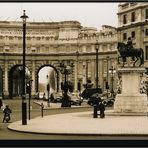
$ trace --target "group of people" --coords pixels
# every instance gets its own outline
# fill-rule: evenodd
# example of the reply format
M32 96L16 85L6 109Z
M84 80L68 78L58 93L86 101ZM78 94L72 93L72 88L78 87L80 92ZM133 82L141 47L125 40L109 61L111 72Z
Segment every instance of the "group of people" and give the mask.
M11 120L11 116L9 115L13 112L12 111L7 104L3 110L4 115L2 123L3 122L4 123L5 122L9 122ZM2 109L3 105L4 105L2 101L2 99L0 99L0 109Z

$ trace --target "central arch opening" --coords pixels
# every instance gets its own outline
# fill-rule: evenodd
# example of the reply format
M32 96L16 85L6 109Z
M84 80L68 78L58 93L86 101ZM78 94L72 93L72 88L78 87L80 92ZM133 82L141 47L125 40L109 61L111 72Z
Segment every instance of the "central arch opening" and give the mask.
M50 65L45 65L41 67L40 67L38 71L38 77L37 82L38 80L37 85L38 83L37 88L37 92L39 93L39 97L42 98L43 98L43 94L44 95L47 97L48 90L50 94L51 94L55 92L58 92L59 87L58 84L59 79L58 76L58 72L56 68ZM46 88L49 87L49 90Z

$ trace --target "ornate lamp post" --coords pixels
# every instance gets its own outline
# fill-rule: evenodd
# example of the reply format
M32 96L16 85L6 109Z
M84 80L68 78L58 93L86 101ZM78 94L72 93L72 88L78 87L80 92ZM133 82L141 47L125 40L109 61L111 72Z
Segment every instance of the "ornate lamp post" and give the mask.
M77 63L76 66L76 71L77 71L76 75L78 75L78 63L79 51L77 49L76 54L76 58L77 56L76 63ZM81 86L80 82L77 82L77 89L80 93L81 89L81 87L80 84ZM78 78L77 77L77 79L78 79Z
M108 63L110 59L110 57L108 56L106 57L107 63L107 79L106 84L107 96L108 99L108 95L109 85L108 81L109 83L108 70Z
M96 89L98 92L98 55L99 45L97 40L95 45L96 51ZM97 115L98 108L98 104L97 102L94 106L94 109L93 118L98 118L98 113Z
M98 89L98 53L99 47L98 40L97 40L95 45L96 51L96 89Z
M113 66L109 69L109 73L111 74L111 85L112 83L111 91L111 95L113 98L114 92L114 85L113 87L114 81L113 83L114 79L114 75L116 72L115 68L113 68Z
M25 9L24 12L22 16L19 18L22 18L23 22L23 78L22 76L23 82L22 80L23 84L22 99L22 125L27 125L27 111L26 98L25 85L26 87L25 80L25 57L26 43L26 20L28 17L25 13Z
M63 73L64 77L63 92L62 104L61 107L71 107L71 102L67 93L68 93L69 86L68 85L68 75L72 74L73 70L72 72L72 69L74 66L72 62L70 65L65 65L65 63L61 62L59 68L60 66L60 71L62 75Z
M50 91L50 87L49 80L49 76L48 75L46 76L47 80L47 92L48 96L47 94L48 100L48 107L50 107L50 96L49 98Z

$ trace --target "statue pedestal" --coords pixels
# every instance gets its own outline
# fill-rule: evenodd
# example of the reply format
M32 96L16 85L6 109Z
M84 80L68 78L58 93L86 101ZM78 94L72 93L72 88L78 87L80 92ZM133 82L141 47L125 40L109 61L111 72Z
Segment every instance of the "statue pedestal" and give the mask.
M145 72L145 69L143 68L122 68L117 70L119 71L117 72L121 73L122 87L121 94L117 94L116 99L115 97L114 108L114 112L123 113L146 113L147 111L147 98L146 94L140 94L140 75Z

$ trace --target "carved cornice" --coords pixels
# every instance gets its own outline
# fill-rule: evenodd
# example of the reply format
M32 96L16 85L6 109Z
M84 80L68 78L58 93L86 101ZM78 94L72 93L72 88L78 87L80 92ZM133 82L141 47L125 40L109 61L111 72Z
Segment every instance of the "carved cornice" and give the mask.
M133 68L135 67L131 68L127 68L129 67L125 68L118 68L118 73L142 73L146 72L145 68L139 67Z

